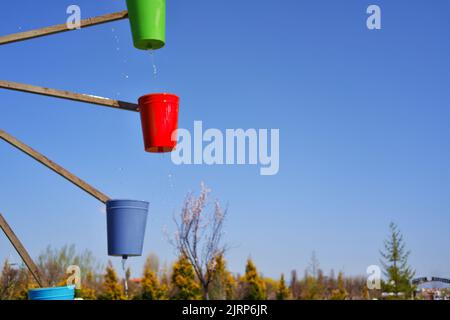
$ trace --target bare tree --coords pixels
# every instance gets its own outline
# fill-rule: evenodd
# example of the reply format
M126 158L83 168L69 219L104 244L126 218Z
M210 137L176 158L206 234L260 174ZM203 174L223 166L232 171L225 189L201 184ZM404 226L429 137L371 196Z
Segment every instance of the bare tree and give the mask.
M315 251L313 251L311 255L310 261L309 263L308 270L314 278L318 277L318 273L320 268L320 264Z
M60 248L53 248L49 245L45 251L40 254L38 258L38 266L44 279L52 286L55 286L64 282L67 277L66 270L70 265L75 265L80 267L83 282L90 271L95 278L100 278L99 269L102 267L97 262L92 252L88 250L86 250L80 253L77 253L75 245L71 245L66 245Z
M12 266L7 259L4 263L3 268L0 275L0 300L10 300L14 298L15 292L15 285L17 281L19 275L19 271Z
M201 191L197 199L191 192L186 198L183 207L179 216L175 217L175 221L177 229L175 237L171 242L180 253L188 258L194 269L202 288L203 298L209 300L209 287L214 277L216 257L224 254L228 246L222 244L223 232L223 226L227 211L222 209L218 201L214 201L214 206L213 210L208 210L208 195L210 191L202 182L201 187Z

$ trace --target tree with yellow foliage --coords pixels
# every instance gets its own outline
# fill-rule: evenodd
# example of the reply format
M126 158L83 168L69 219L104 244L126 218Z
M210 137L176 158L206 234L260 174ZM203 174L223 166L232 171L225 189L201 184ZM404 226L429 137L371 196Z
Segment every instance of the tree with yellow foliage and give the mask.
M192 265L187 257L182 254L174 264L171 279L174 292L171 299L178 300L201 300L201 289L199 284L196 279L194 270Z
M288 287L286 285L284 277L284 274L282 274L280 280L278 284L276 295L277 300L286 300L290 298L290 291Z
M125 300L126 298L124 294L121 286L116 272L110 261L107 266L106 271L103 277L103 293L99 297L100 300Z
M85 281L82 281L82 285L80 289L76 291L76 296L85 300L96 300L96 295L95 284L96 286L95 276L93 272L92 271L88 271Z
M349 296L345 287L344 276L342 272L339 272L338 276L337 283L338 288L332 291L331 299L334 300L344 300Z
M14 268L12 264L11 265L7 259L3 264L3 268L0 274L0 300L9 300L20 299L24 297L26 298L26 293L32 284L27 270L22 267L20 268Z
M144 269L144 273L140 283L141 287L141 292L138 298L142 300L161 300L165 298L164 293L165 293L162 289L157 275L158 265L158 261L155 261L155 255L149 255L145 264Z
M210 286L210 299L215 300L232 300L235 296L235 292L236 282L232 274L227 270L226 263L225 259L223 255L218 255L214 261L214 266L210 269L214 271L213 272L212 278Z
M242 281L244 285L244 300L266 300L266 289L264 281L260 277L257 270L255 265L251 259L249 258L247 262L245 274Z

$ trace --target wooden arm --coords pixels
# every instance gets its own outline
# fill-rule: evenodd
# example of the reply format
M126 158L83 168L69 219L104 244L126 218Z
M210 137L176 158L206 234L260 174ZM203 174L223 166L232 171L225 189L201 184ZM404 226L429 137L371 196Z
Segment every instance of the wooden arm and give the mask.
M50 169L63 177L95 198L99 200L105 204L110 198L98 190L76 176L57 164L47 158L22 142L18 140L4 131L0 129L0 138L7 142L16 148L23 152Z
M31 39L45 36L58 33L76 30L77 29L69 29L66 24L60 24L56 25L47 27L9 35L3 36L0 37L0 45L2 45L17 42ZM93 26L110 22L124 19L128 18L128 11L124 11L118 12L95 17L81 20L81 28Z
M0 88L41 95L59 98L69 100L92 104L114 108L119 109L130 111L139 112L139 106L133 103L90 95L84 94L75 93L67 91L60 90L18 83L4 80L0 80Z
M40 276L39 268L36 265L30 256L27 251L13 231L1 213L0 214L0 227L4 232L16 250L19 255L22 259L36 281L40 287L44 287L48 285Z

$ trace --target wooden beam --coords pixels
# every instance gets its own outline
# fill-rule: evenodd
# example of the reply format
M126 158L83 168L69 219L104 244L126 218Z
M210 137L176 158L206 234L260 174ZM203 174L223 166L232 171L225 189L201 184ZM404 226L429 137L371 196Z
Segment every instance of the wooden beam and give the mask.
M45 36L49 35L63 32L77 30L75 29L69 29L66 24L60 24L56 25L47 27L9 35L3 36L0 37L0 45L2 45L31 39ZM81 20L81 28L84 28L128 18L128 11L124 11L118 12L95 17Z
M7 142L13 146L26 154L63 177L95 198L99 200L105 204L110 198L98 190L76 176L33 149L22 142L18 140L4 131L0 129L0 138Z
M92 104L114 108L119 109L130 111L139 112L139 106L133 103L90 95L84 94L75 93L67 91L60 90L25 84L18 83L4 80L0 80L0 88L17 91L53 97L69 100Z
M3 231L6 235L19 255L22 259L36 281L40 287L46 287L47 283L40 277L40 273L39 269L34 262L23 245L22 244L9 225L6 220L0 212L0 226Z

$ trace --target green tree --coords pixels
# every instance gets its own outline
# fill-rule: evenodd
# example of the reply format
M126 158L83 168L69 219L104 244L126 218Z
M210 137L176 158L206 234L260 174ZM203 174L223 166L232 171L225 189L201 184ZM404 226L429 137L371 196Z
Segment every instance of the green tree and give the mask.
M161 289L157 274L158 268L158 264L157 259L155 262L155 255L150 255L147 259L146 263L145 263L143 276L140 283L141 285L141 292L138 299L147 300L160 300L164 298L164 293Z
M168 266L164 265L160 273L160 289L162 293L162 298L160 298L166 300L169 298L170 294L169 294L171 286L171 277L169 276L169 272L167 267Z
M196 280L195 273L192 265L187 257L182 254L173 266L172 276L171 278L175 293L171 296L175 300L201 300L201 290L200 286Z
M82 282L86 280L86 276L91 273L96 277L99 276L99 271L100 267L91 251L87 250L80 253L77 253L75 245L66 245L58 249L48 246L45 251L40 254L37 260L37 264L40 270L42 278L51 286L63 286L67 284L68 275L66 271L69 266L74 265L78 266L81 272Z
M96 300L97 297L95 288L97 285L93 271L89 271L84 281L82 281L82 285L80 289L76 292L77 297L86 300Z
M345 287L345 283L344 276L342 272L339 272L337 282L337 289L333 290L332 292L331 299L334 300L344 300L348 297L348 293Z
M402 296L406 298L410 297L414 290L414 287L411 283L415 273L408 264L408 259L411 252L406 250L406 246L402 235L398 228L393 222L389 224L390 233L389 238L385 241L384 248L384 252L380 252L382 259L381 263L382 263L384 269L384 273L387 278L387 282L383 284L384 290L388 292L394 293L396 298L398 298Z
M286 300L290 298L290 291L288 287L286 285L284 277L284 274L282 274L279 282L277 290L276 295L277 300Z
M258 273L255 265L251 259L248 259L246 267L245 276L244 274L243 281L245 287L244 300L266 300L266 290L264 281L260 277Z
M300 296L302 300L316 300L321 299L320 293L319 292L317 280L316 278L312 276L306 271L303 279L301 283L301 294Z
M38 286L37 284L26 267L22 264L18 266L14 264L10 264L7 259L4 263L0 276L0 300L28 300L28 293L29 289L35 288Z
M319 268L317 272L318 276L317 277L316 286L317 284L317 289L318 299L325 299L326 282L323 270Z
M313 251L310 260L308 269L305 271L305 275L302 284L302 289L301 298L307 300L320 300L325 298L325 292L326 286L324 273L320 267L320 264L315 251Z
M223 255L218 255L214 261L214 265L210 270L214 270L213 273L209 291L210 293L209 298L213 300L230 300L234 298L235 294L235 288L236 282L232 274L227 270L226 263L225 259Z
M12 267L8 260L5 260L2 271L0 275L0 300L11 300L17 297L16 283L18 279L19 271Z
M362 293L361 294L363 299L366 300L370 300L370 293L368 289L367 285L364 285L362 291Z
M125 297L116 272L110 261L106 268L106 272L103 278L103 294L100 295L99 300L125 300Z

